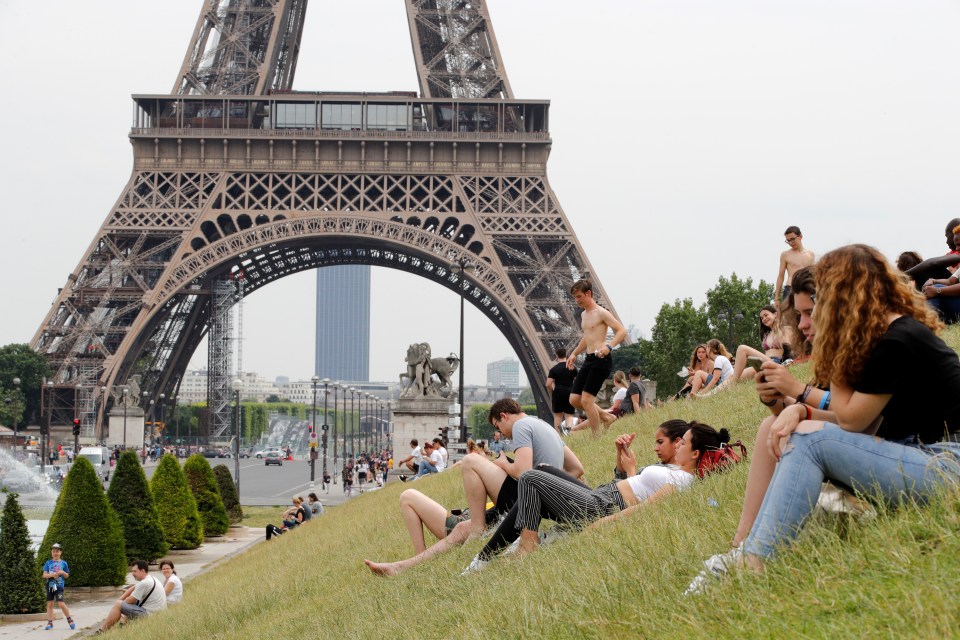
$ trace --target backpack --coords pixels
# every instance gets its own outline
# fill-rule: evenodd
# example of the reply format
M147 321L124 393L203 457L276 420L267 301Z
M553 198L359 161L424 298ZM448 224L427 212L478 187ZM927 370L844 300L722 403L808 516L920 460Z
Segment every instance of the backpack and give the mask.
M732 444L725 443L718 448L705 451L700 457L697 468L697 475L702 478L715 471L722 471L748 457L747 448L739 440ZM739 448L739 454L734 448Z

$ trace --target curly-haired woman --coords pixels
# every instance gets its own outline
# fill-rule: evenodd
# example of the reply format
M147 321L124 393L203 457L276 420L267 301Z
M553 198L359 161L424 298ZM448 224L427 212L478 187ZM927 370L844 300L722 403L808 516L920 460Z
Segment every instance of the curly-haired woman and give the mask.
M877 250L864 245L851 245L827 253L816 266L816 306L812 317L816 325L816 342L813 357L815 378L830 384L829 408L835 414L835 423L818 420L809 405L795 404L783 409L769 429L769 454L778 460L753 526L742 547L706 563L712 574L724 574L727 567L741 562L758 569L795 538L816 505L822 482L826 479L850 488L867 499L893 505L927 500L943 486L960 482L960 447L950 435L960 430L960 358L935 334L943 327L934 311L925 304L923 297L905 282Z

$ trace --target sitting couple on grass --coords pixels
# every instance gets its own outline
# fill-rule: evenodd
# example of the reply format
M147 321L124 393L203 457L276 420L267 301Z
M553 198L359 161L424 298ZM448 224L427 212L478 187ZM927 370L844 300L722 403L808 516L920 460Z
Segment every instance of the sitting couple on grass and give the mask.
M865 245L851 245L827 253L814 267L798 270L792 281L793 305L800 317L799 328L813 344L814 385L803 385L780 365L766 361L755 379L760 399L774 413L760 425L750 469L740 521L729 552L712 556L686 593L702 593L713 579L743 565L757 571L796 538L816 506L824 480L864 499L893 506L925 502L944 488L955 488L960 481L960 358L937 335L943 325L919 292L906 283L879 252Z
M393 575L462 544L470 538L482 535L488 526L504 518L480 555L492 556L510 545L518 537L513 525L517 515L517 481L523 473L539 465L548 465L564 470L574 478L582 478L584 471L579 459L564 443L552 426L536 417L526 415L514 399L506 398L496 401L490 408L488 420L497 431L512 442L515 458L511 460L501 451L499 457L492 460L483 455L466 455L457 466L461 471L468 509L455 516L444 507L418 491L406 490L400 496L401 513L413 544L414 557L399 562L387 563L364 562L373 572L382 575ZM424 535L424 526L440 541L427 549ZM493 507L487 508L488 499Z

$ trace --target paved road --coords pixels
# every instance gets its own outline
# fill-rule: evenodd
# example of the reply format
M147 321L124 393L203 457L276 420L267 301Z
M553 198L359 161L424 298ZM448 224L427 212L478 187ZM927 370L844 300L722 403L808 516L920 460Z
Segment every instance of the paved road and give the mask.
M286 505L294 495L306 496L310 491L316 492L325 506L339 504L348 498L343 494L339 476L333 473L332 458L328 460L328 470L332 476L336 476L337 484L331 486L328 494L321 491L322 459L317 459L316 465L314 489L310 489L310 464L302 459L284 462L282 466L266 466L263 461L255 458L241 458L240 463L240 475L241 505ZM211 466L224 463L233 475L234 469L234 459L208 459ZM157 465L148 461L145 467L146 476L151 477Z

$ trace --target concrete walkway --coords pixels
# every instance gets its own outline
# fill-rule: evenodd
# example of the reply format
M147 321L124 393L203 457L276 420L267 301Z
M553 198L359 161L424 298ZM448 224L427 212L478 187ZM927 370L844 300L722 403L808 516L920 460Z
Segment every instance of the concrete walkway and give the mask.
M112 590L95 590L71 589L67 581L66 602L77 625L77 630L71 631L58 609L54 609L58 618L54 622L53 630L45 631L46 619L29 622L5 622L0 625L0 639L26 638L58 640L74 636L78 637L94 633L124 589L119 587ZM231 527L227 535L215 542L205 542L199 549L187 551L172 551L165 557L175 563L177 573L184 582L184 598L189 599L189 583L192 578L241 553L264 539L263 528ZM158 568L151 565L149 573L163 580ZM128 585L134 582L129 572L126 579Z

